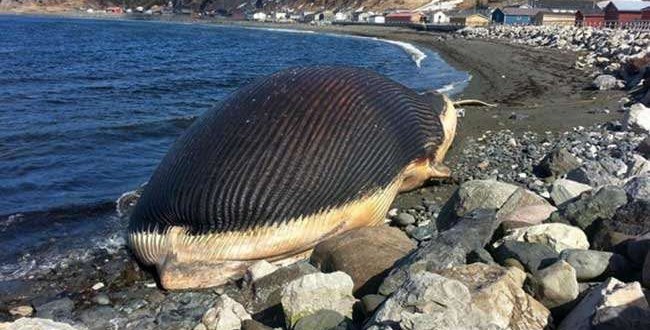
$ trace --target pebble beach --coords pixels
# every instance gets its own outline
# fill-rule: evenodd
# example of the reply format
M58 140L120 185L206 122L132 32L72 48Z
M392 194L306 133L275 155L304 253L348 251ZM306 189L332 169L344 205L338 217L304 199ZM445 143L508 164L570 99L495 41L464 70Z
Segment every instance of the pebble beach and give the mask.
M496 108L470 107L460 110L458 134L446 161L453 174L449 180L433 181L421 188L397 197L383 225L351 231L319 243L308 259L280 268L262 260L250 267L243 278L218 288L168 292L159 287L154 270L139 265L127 247L97 252L86 262L65 264L46 273L0 283L0 329L265 329L649 329L650 325L650 113L650 93L645 78L650 62L650 32L564 27L509 27L469 28L446 34L367 26L294 26L290 28L372 37L406 42L435 51L449 64L472 75L469 85L455 99L478 99L497 104ZM137 190L115 205L125 220L140 194Z

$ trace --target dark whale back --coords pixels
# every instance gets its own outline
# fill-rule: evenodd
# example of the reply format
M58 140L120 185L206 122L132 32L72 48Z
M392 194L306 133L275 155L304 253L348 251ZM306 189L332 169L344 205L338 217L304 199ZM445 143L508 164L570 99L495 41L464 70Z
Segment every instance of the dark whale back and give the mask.
M438 115L444 106L443 96L431 93L420 95L404 86L368 70L353 68L312 67L288 69L258 80L234 93L217 107L205 113L176 141L155 172L137 205L131 220L130 231L161 231L170 226L183 226L193 234L246 230L287 221L333 208L361 198L389 185L410 162L425 157L432 157L444 135Z

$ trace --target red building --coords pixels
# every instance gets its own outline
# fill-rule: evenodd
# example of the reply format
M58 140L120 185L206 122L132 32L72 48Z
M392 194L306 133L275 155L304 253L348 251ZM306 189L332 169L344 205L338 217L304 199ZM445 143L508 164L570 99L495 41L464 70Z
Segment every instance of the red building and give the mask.
M385 19L386 23L416 23L421 21L423 16L419 13L405 12L395 12L397 13L392 13L385 16Z
M605 12L603 10L596 8L592 9L582 9L577 11L575 15L576 26L584 26L599 27L603 25Z
M649 6L650 6L650 2L625 0L613 0L604 9L604 21L606 26L614 25L619 26L624 26L641 20L641 10Z

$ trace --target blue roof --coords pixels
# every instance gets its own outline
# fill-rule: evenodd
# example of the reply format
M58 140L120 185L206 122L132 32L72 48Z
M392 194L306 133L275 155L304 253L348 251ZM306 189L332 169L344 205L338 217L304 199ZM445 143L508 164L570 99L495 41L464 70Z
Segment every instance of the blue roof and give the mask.
M650 6L650 2L630 0L614 0L609 2L614 5L619 11L640 11L645 8Z

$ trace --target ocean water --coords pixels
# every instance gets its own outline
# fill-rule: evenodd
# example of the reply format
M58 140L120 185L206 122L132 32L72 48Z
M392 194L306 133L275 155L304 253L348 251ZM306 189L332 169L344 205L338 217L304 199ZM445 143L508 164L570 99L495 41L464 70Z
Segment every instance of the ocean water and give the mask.
M447 65L436 53L408 44L374 39L272 29L257 29L208 25L154 22L89 20L32 17L0 16L0 167L0 280L14 278L64 262L85 257L95 248L115 248L124 243L123 235L127 220L116 216L114 201L124 192L135 189L147 180L172 143L195 118L235 90L256 78L288 67L321 64L365 67L386 75L418 91L441 89L452 93L461 89L470 76Z

